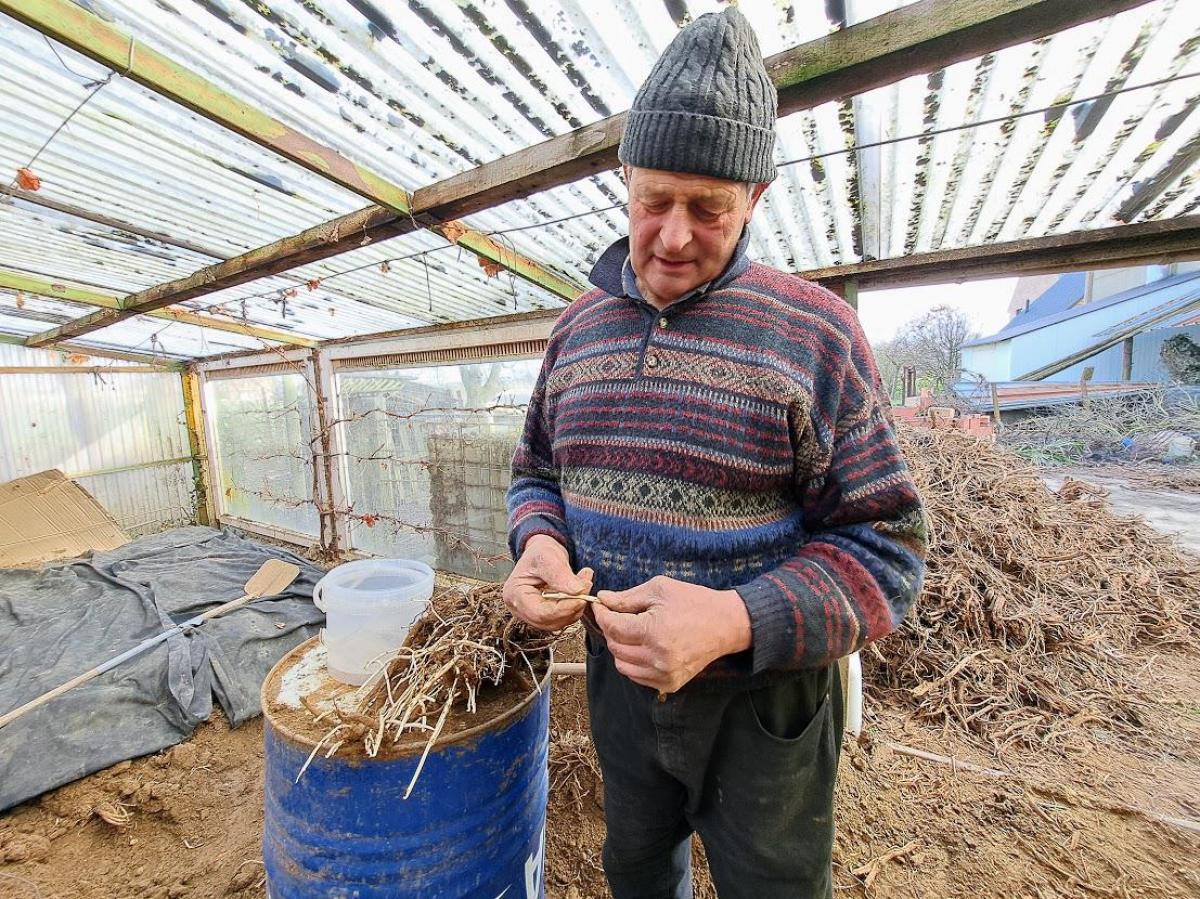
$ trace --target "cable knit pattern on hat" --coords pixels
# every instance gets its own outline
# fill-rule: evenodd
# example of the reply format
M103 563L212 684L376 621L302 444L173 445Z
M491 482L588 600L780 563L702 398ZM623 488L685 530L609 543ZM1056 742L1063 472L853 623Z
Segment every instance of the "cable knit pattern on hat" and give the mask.
M704 175L735 181L770 182L777 176L773 158L777 112L777 92L767 73L755 35L746 18L732 6L719 13L705 14L679 32L658 60L633 102L619 149L619 160L631 166Z

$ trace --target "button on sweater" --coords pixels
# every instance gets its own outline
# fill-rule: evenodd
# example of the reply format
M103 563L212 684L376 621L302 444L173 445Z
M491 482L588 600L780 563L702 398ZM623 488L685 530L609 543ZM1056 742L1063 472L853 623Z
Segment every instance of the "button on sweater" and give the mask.
M921 502L895 437L872 355L852 308L830 292L799 278L747 261L745 235L721 276L661 312L640 298L628 275L628 239L607 250L591 273L596 288L572 303L554 326L514 460L508 502L511 551L517 558L532 535L548 534L567 547L575 568L592 567L597 590L625 590L661 575L722 590L735 588L749 610L753 648L716 661L698 677L707 681L759 683L789 670L822 666L894 631L921 589L927 533Z

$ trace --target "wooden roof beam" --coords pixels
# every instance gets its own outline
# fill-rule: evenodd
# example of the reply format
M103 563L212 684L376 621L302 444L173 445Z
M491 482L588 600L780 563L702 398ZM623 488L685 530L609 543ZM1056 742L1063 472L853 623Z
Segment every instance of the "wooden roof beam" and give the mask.
M17 272L0 269L0 287L67 302L98 306L106 310L121 310L122 298L117 295L55 281L48 281ZM172 309L161 309L140 313L148 316L289 345L313 347L319 343L316 339L286 331L276 330L225 318Z
M767 58L768 70L779 91L779 109L782 116L924 73L1140 6L1150 0L923 0ZM382 205L364 208L177 280L127 298L127 308L159 308L356 249L364 239L383 240L413 231L418 223L429 228L616 167L617 149L626 118L623 112L595 124L549 140L423 188L413 194L411 207L401 214ZM37 346L111 325L120 313L97 313L30 339ZM0 0L0 11L18 7L39 8L47 4L79 11L65 0ZM126 57L110 50L111 65L123 71ZM31 25L54 34L53 22ZM128 41L119 44L127 55Z
M1200 214L1177 218L963 248L797 272L802 277L832 288L853 280L860 291L950 283L995 278L1168 263L1174 261L1200 259Z

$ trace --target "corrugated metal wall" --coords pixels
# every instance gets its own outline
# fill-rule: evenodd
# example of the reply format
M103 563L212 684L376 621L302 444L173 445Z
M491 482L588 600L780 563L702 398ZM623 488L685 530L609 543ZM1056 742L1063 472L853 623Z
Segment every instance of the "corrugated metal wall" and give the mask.
M54 467L75 478L111 513L121 526L132 534L149 533L194 520L192 468L184 419L181 379L176 373L121 373L119 365L101 374L79 373L0 374L0 483ZM0 345L0 364L7 366L39 366L63 364L61 354Z
M1161 360L1160 353L1164 342L1177 335L1185 335L1200 345L1200 324L1189 327L1162 328L1136 335L1134 339L1131 380L1138 382L1168 382L1173 379ZM1046 380L1061 381L1077 381L1086 367L1090 366L1094 368L1093 380L1097 382L1115 382L1121 380L1123 360L1123 345L1116 345Z
M1159 355L1164 342L1172 337L1182 334L1190 338L1194 342L1200 345L1200 325L1193 325L1189 327L1179 327L1154 330L1135 337L1132 371L1135 380L1150 380L1169 379L1169 374L1166 370Z
M1092 382L1099 383L1118 382L1122 380L1123 346L1119 344L1103 351L1081 362L1045 379L1049 382L1077 383L1087 367L1093 368ZM1138 373L1135 368L1134 377L1138 380L1160 380L1162 367L1160 363L1157 367L1159 374Z

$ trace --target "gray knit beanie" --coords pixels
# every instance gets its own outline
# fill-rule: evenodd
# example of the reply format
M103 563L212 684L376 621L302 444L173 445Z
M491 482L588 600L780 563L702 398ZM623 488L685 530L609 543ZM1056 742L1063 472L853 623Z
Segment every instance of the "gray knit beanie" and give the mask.
M773 160L778 94L766 71L755 34L746 18L735 8L729 7L719 13L704 14L679 32L660 57L637 94L629 112L618 154L622 163L638 167L705 175L729 180L759 183L773 181L777 173Z

